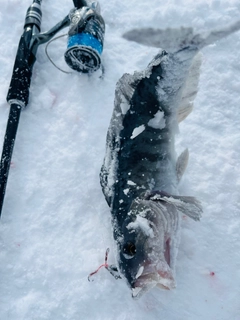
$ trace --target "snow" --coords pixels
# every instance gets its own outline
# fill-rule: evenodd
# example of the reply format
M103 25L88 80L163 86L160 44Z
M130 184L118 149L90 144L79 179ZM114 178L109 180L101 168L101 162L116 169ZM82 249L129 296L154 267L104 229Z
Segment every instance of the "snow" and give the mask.
M130 222L127 226L127 229L131 230L135 230L139 228L144 234L151 238L154 238L154 233L152 228L150 227L148 219L147 220L144 216L145 214L144 210L141 214L143 215L137 215L136 220L134 222Z
M106 248L110 248L109 263L115 264L110 212L99 185L99 174L105 152L105 139L113 108L115 85L123 73L143 70L158 50L124 40L121 35L133 28L142 27L160 28L190 26L201 32L226 25L238 20L240 15L240 5L238 0L208 0L130 1L102 0L100 4L106 24L105 42L102 58L106 73L103 81L98 75L90 77L76 73L63 74L51 64L45 55L44 46L39 47L31 84L29 106L22 112L19 125L0 224L0 300L1 320L75 320L80 319L93 320L146 320L164 319L173 320L216 320L240 319L240 141L240 91L240 32L236 33L204 49L199 88L193 112L180 125L180 133L177 138L176 147L178 154L188 146L190 153L189 163L180 185L180 195L195 196L202 201L204 213L200 223L184 216L182 223L181 239L176 268L177 289L167 291L155 288L138 300L133 300L129 289L123 280L115 280L105 269L101 269L92 282L88 282L87 276L104 262ZM0 50L0 138L3 142L9 109L6 98L19 39L22 31L26 10L31 1L1 0L0 24L1 45ZM72 8L71 1L42 1L42 31L48 30L67 15ZM49 54L56 64L66 70L64 59L67 38L61 38L49 47Z
M128 185L135 186L137 184L133 182L134 181L128 180L127 183Z
M152 127L156 129L163 129L165 126L164 112L158 111L150 121L149 119L148 126Z
M140 125L140 126L135 128L133 131L131 136L130 139L134 139L135 138L145 130L145 125Z

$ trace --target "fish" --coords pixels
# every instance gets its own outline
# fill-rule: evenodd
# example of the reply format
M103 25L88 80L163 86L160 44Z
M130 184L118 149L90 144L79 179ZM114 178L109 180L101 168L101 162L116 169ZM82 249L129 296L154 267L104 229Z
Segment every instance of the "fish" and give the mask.
M122 76L116 85L113 113L107 133L106 144L106 150L100 174L100 181L103 193L111 212L114 239L116 244L116 254L117 268L131 290L133 298L139 298L146 292L155 287L169 290L176 288L176 262L180 239L182 214L196 221L200 220L203 210L200 201L192 196L179 195L178 187L188 163L189 153L187 148L178 157L175 150L175 137L179 130L179 123L187 117L193 109L193 103L197 94L201 63L201 49L223 38L240 29L240 21L222 29L214 30L200 35L195 33L192 28L168 29L164 30L148 28L131 30L123 35L125 39L149 46L158 47L159 51L143 71L135 71L132 75L127 73Z

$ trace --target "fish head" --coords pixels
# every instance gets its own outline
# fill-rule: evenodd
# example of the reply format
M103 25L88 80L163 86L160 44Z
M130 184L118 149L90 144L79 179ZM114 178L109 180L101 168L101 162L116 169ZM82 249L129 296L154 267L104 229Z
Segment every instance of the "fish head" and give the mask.
M176 248L176 242L174 244L171 237L173 236L175 241L177 240L176 234L171 234L169 223L173 226L175 222L176 232L178 228L178 221L166 221L173 219L178 219L178 214L175 208L167 203L160 204L153 201L138 198L133 201L127 218L122 227L122 237L119 243L119 253L118 260L119 270L126 280L129 286L132 290L132 297L138 298L147 291L156 286L165 289L171 289L175 287L174 270L174 261L176 254L173 252Z

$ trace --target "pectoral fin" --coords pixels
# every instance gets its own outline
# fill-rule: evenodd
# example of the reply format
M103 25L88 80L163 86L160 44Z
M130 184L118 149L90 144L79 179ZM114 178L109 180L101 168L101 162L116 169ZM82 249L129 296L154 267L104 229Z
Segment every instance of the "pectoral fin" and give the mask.
M202 213L202 208L201 204L195 197L187 196L180 196L170 195L164 192L160 191L155 191L145 196L148 200L157 201L163 201L173 205L177 210L191 218L196 221L200 220Z
M183 196L171 196L170 198L164 197L162 200L174 205L178 211L179 211L196 221L200 220L202 213L202 208L201 204L195 197Z

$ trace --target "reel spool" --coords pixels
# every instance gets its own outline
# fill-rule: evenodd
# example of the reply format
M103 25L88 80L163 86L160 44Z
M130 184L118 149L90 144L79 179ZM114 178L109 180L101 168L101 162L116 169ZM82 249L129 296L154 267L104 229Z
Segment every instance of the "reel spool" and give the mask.
M100 7L98 2L93 2L90 7L83 7L80 9L75 10L70 13L70 18L71 22L68 34L68 44L67 49L64 56L65 60L69 67L79 72L87 73L96 71L100 68L101 64L101 54L103 50L103 45L105 29L105 24L103 19L100 13Z

